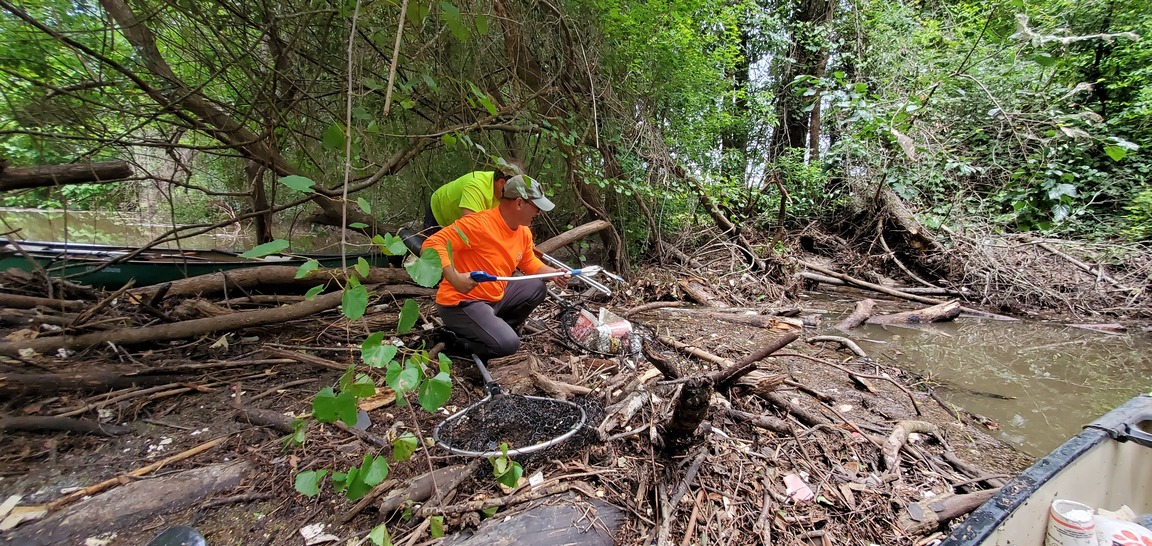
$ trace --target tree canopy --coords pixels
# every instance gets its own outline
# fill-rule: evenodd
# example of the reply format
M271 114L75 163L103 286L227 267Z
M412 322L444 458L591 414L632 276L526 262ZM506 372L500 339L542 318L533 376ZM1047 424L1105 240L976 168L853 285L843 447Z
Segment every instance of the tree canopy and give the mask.
M862 219L898 199L927 227L979 221L1007 230L1036 230L1143 240L1152 235L1152 192L1145 180L1151 164L1142 149L1152 133L1151 47L1145 39L1152 17L1142 4L1106 1L830 3L823 0L518 2L342 1L125 0L0 2L0 153L19 166L116 159L133 161L141 178L160 180L186 203L198 196L228 201L270 237L268 220L278 210L315 205L325 220L385 230L419 217L430 190L464 172L519 160L561 200L557 226L588 219L609 219L617 228L605 241L621 262L707 213L720 224L772 228L819 220L861 227ZM58 204L74 208L133 207L140 183L118 185L59 187L4 195L7 204ZM289 175L317 182L306 194L276 182Z

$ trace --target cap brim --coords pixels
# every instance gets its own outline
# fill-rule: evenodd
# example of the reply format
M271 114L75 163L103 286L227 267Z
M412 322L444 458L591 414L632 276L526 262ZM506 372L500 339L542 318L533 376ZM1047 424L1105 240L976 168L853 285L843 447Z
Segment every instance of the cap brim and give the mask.
M546 197L543 196L538 198L531 200L533 204L543 212L548 212L552 210L555 206L553 202Z

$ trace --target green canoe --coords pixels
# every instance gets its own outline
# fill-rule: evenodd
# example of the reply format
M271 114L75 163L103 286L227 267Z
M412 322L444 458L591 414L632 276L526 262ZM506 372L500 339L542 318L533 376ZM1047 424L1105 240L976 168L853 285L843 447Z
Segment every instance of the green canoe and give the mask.
M324 254L274 255L257 258L244 258L237 253L219 250L147 249L142 251L138 248L107 245L31 241L17 241L0 239L0 271L15 268L31 272L42 269L54 277L102 288L119 288L134 278L136 286L156 284L218 272L267 265L300 266L308 259L315 259L324 267L342 267L342 255ZM360 257L374 267L387 267L389 257L377 252L349 254L344 258L350 266L355 265Z

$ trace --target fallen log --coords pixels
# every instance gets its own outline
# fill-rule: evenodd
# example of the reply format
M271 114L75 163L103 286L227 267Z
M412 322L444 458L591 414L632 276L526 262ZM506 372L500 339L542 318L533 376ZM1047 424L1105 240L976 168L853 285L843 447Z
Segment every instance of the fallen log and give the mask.
M870 317L875 306L875 301L870 299L866 299L857 302L854 311L846 318L834 326L835 329L846 332L861 325Z
M328 286L346 279L344 272L338 269L317 269L303 279L296 279L296 274L299 268L295 266L276 266L266 265L192 277L169 283L133 289L129 293L144 301L151 300L158 293L166 290L164 297L206 296L238 289L250 289L262 286L293 286L307 289L322 283ZM361 280L363 284L386 284L400 287L401 283L410 282L410 277L404 269L396 268L373 268L367 278ZM411 285L412 294L400 294L400 288L395 288L397 295L430 295L435 291Z
M15 417L0 417L0 431L57 431L72 432L102 436L112 436L124 434L132 431L129 427L99 423L94 421L62 417L46 416L19 416Z
M74 336L70 335L0 343L0 355L17 356L23 350L31 350L42 354L56 351L60 349L78 350L108 343L119 345L133 345L141 343L176 340L222 331L235 331L251 327L285 322L306 317L339 306L343 295L341 291L319 296L313 300L277 308L240 312L227 315L152 326L97 332Z
M169 373L147 374L124 374L113 372L91 372L46 374L0 373L0 393L9 394L34 391L40 394L68 391L105 392L124 388L151 386L173 382L174 374Z
M736 421L749 423L757 427L772 431L779 434L790 435L794 435L794 428L792 424L787 421L770 416L764 415L757 415L733 409L729 409L724 412L726 416Z
M907 325L949 321L959 316L961 309L960 303L955 300L917 310L870 317L866 322L870 324L887 325Z
M122 530L155 515L175 512L191 506L212 495L234 489L252 468L246 461L213 465L180 472L159 478L133 482L125 481L123 487L94 497L71 509L13 531L6 536L10 543L25 546L43 546L61 544L84 544L84 538L114 530ZM114 485L121 485L120 478L111 480Z
M583 499L570 495L561 498L542 501L506 517L495 517L486 519L473 534L460 534L440 542L441 546L611 546L617 543L613 537L618 535L626 520L624 510L596 498Z
M910 535L916 536L927 534L939 528L944 524L976 509L994 496L999 490L998 488L965 494L955 494L949 493L918 502L911 502L906 505L905 510L901 513L897 523L901 530Z
M906 443L911 433L931 434L939 439L943 437L938 427L934 424L922 421L900 421L892 431L885 442L882 450L886 471L892 474L900 474L900 460L899 453Z
M132 170L126 162L122 161L103 162L11 168L0 169L0 191L78 184L106 183L120 181L132 176Z
M465 478L473 475L474 465L464 464L442 467L408 480L404 486L393 490L384 496L377 505L380 514L386 518L393 512L404 507L410 503L421 504L437 494L443 494L449 490L454 488Z
M76 300L65 300L0 293L0 308L17 309L33 309L37 307L43 307L55 310L64 311L81 311L89 307L92 303Z
M699 304L712 307L725 307L726 303L713 294L704 284L697 279L686 279L678 281L678 284L682 291Z
M548 253L553 252L567 245L575 242L587 236L600 231L611 228L611 223L604 220L596 220L581 225L534 245L535 250L541 253Z

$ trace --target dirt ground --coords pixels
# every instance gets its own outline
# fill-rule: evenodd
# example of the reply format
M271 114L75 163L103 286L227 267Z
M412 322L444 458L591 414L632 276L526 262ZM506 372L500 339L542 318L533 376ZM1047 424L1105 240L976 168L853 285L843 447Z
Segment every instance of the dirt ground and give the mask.
M937 532L907 531L897 523L904 504L933 496L987 489L980 477L1016 473L1030 461L993 437L969 416L932 399L919 381L898 368L853 355L837 343L806 342L837 320L794 306L754 305L717 312L766 318L765 326L752 326L682 309L650 309L629 317L654 353L669 361L683 380L660 374L644 356L590 354L563 335L562 308L549 301L536 312L519 354L490 363L495 380L511 393L550 396L540 378L589 390L568 394L588 414L588 425L570 440L545 451L516 457L528 478L538 473L546 483L616 507L625 517L605 530L616 544L680 543L915 544ZM96 503L107 508L99 517L79 511L86 521L28 522L0 535L5 543L143 545L169 526L190 525L201 531L211 545L305 544L300 529L318 523L344 543L355 544L384 521L395 544L423 544L432 541L426 519L410 514L419 502L393 513L380 513L377 499L361 507L332 490L330 479L311 500L294 489L294 476L305 470L345 471L360 464L365 453L391 454L391 440L405 431L428 439L435 424L486 395L468 359L453 360L454 390L448 403L434 414L377 397L361 404L371 423L364 431L312 422L302 446L286 447L286 436L238 407L259 409L284 418L308 416L318 390L337 384L344 366L355 364L366 329L331 311L304 319L179 341L26 355L0 360L5 379L0 409L6 417L72 416L118 430L108 435L6 428L0 441L0 500L19 494L19 506L52 505L57 518ZM461 503L510 497L493 478L490 462L464 468L469 461L431 444L408 461L391 463L390 476L369 498L394 490L433 468L464 467L454 499L443 499L445 532L462 540L481 523L477 511L461 509ZM660 339L691 345L732 363L792 332L801 338L758 364L756 372L707 396L703 423L687 441L676 446L661 444L686 378L709 375L726 366L688 355ZM171 375L148 384L95 390L81 387L20 384L19 376L96 373ZM653 274L633 282L630 292L606 303L571 299L593 310L605 305L620 313L639 303L678 296L675 282ZM895 472L885 464L882 445L898 424L913 421L934 424L934 433L913 433ZM154 485L192 471L244 464L236 479L201 480L191 489ZM364 322L384 330L397 319L398 302L383 298L373 301ZM397 338L409 349L434 345L429 308L414 333ZM88 326L138 313L127 301L109 304ZM60 500L73 491L111 480L90 501ZM132 486L133 497L161 496L129 510L116 495ZM129 477L131 472L207 444L206 450ZM800 318L771 322L787 310L820 326L799 327ZM18 337L28 324L10 322L0 334ZM968 474L944 461L944 452L969 464ZM534 505L516 502L500 509L509 516ZM811 499L792 489L797 479L812 490Z

